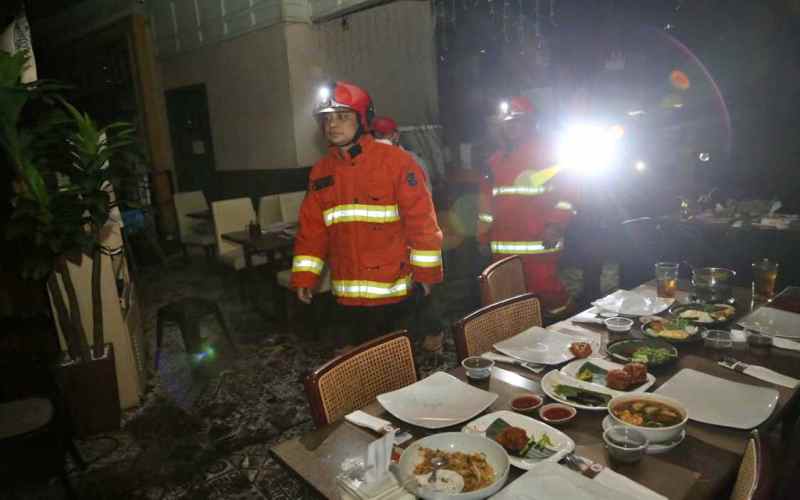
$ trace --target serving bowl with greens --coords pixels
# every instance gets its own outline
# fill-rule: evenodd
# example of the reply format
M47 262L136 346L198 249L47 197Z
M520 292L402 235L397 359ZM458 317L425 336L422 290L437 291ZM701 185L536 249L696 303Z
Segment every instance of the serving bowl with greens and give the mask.
M636 362L644 364L650 368L661 366L671 363L677 360L678 352L676 348L671 344L663 340L654 338L648 338L646 339L624 339L610 343L607 347L607 352L610 357L616 361L625 363Z

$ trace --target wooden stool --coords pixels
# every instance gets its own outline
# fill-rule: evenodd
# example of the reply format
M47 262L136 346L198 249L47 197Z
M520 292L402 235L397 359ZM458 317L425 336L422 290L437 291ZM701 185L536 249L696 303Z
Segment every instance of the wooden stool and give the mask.
M232 348L236 353L237 349L232 337L219 307L214 301L197 298L185 298L162 307L158 310L157 323L157 332L155 360L155 368L158 369L164 328L168 322L175 323L181 332L185 348L187 353L196 353L201 351L202 347L199 332L199 321L211 315L215 317Z

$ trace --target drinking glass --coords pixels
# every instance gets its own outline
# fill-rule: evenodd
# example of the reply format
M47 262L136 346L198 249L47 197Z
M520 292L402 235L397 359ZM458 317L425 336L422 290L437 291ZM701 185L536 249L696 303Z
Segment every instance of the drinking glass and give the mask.
M754 299L758 301L769 301L775 296L775 286L777 278L779 266L777 262L771 261L767 259L763 259L752 263L753 276L752 291Z
M655 263L655 273L657 284L657 296L665 298L675 298L678 286L679 263L663 262Z

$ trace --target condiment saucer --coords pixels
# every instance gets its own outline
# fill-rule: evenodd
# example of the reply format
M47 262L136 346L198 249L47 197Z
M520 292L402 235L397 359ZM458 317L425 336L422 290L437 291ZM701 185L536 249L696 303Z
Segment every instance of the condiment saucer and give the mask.
M674 448L683 442L686 436L686 430L684 429L681 433L679 438L673 441L658 443L652 443L646 448L646 453L651 455L664 453ZM604 431L613 425L613 422L610 416L606 416L602 422L602 427Z

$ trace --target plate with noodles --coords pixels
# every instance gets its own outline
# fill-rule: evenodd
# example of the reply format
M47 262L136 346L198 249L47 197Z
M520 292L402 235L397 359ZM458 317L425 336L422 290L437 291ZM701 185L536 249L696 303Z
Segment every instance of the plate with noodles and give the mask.
M406 448L401 456L398 468L400 481L413 495L428 500L476 500L489 497L501 489L506 482L510 466L509 457L503 447L494 441L478 435L452 432L431 435L413 443ZM433 470L432 460L437 457L445 460L445 464L438 470L436 482L430 482Z

